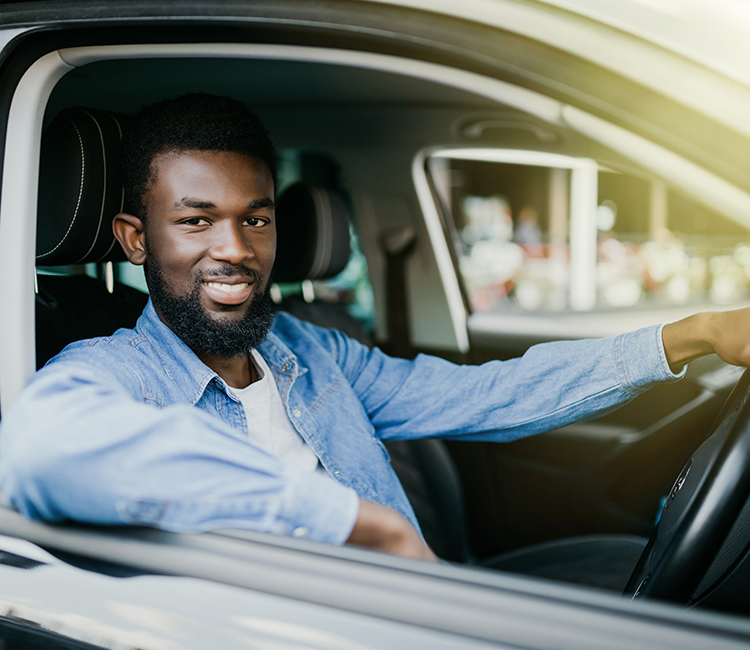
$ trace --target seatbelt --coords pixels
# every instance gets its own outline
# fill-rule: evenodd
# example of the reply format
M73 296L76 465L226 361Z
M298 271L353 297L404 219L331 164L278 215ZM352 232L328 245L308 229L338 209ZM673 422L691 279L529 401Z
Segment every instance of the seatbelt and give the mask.
M383 233L380 240L386 259L387 322L389 342L387 346L388 353L394 356L409 358L414 357L414 349L410 342L408 307L406 291L406 262L415 248L416 240L416 231L410 227L398 227Z

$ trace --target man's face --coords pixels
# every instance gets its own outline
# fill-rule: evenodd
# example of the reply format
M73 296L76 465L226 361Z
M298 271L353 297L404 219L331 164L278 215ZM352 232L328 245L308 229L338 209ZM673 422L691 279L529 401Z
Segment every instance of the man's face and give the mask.
M276 236L274 213L272 176L264 164L239 154L219 152L186 151L156 156L152 164L155 179L145 197L147 212L145 235L147 280L154 305L161 319L195 351L221 357L229 357L244 353L263 339L272 319L268 296L269 280L275 256Z

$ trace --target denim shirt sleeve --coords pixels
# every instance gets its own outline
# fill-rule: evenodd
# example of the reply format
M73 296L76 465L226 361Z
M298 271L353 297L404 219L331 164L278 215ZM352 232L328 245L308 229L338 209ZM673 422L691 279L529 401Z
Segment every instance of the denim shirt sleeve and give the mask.
M5 416L0 427L0 487L6 499L28 518L52 521L68 519L105 524L145 524L177 532L200 532L220 527L239 527L285 535L304 536L316 541L338 544L345 543L358 515L358 499L354 491L325 477L291 466L241 438L222 422L188 405L175 405L161 409L136 401L123 384L79 363L57 363L42 369Z
M612 411L658 383L678 381L686 370L676 375L670 369L665 357L661 335L663 324L607 338L547 343L534 346L522 357L506 361L491 361L480 366L460 366L438 358L420 355L412 361L391 358L376 349L371 351L339 334L334 334L328 345L362 402L379 436L384 439L403 439L425 437L494 441L509 441L596 417Z

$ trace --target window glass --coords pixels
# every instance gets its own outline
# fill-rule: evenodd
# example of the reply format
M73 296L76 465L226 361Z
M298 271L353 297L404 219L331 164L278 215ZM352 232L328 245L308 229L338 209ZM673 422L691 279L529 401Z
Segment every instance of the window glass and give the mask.
M471 312L522 311L608 310L682 305L731 304L750 298L750 229L695 202L658 181L593 166L586 200L571 203L571 196L586 185L579 182L577 190L575 160L567 167L537 164L451 158L447 152L431 159L427 167L446 220ZM582 256L590 256L590 267L572 264ZM589 211L585 219L574 210Z
M116 264L117 269L116 274L118 281L137 289L145 293L149 293L145 278L144 270L143 266L136 266L127 261Z

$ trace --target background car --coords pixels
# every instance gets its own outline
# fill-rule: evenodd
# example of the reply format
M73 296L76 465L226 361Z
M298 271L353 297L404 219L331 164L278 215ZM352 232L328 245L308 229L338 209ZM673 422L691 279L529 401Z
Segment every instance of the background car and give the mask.
M57 117L76 107L130 116L142 105L193 90L231 95L260 112L281 152L280 192L300 181L334 191L349 210L361 254L333 284L304 284L306 298L353 298L369 339L396 355L435 354L463 364L516 356L538 341L603 335L675 318L700 308L741 304L747 299L747 232L750 222L749 138L750 79L744 32L748 14L742 3L467 0L463 3L410 1L100 2L51 1L0 4L0 115L3 153L0 220L0 408L5 412L71 322L80 335L93 321L90 295L59 288L64 282L100 278L113 299L103 319L119 316L114 304L142 281L114 262L35 266L36 243L58 196L40 187L43 135ZM187 537L154 530L33 524L7 508L0 510L0 633L7 647L375 647L745 647L750 639L748 595L690 609L472 567L416 563L358 550L236 530ZM438 493L434 539L451 536L472 561L563 537L599 534L651 535L666 498L686 498L671 491L675 478L705 438L741 373L712 357L692 364L685 381L653 390L607 417L507 445L456 442L426 451L456 469L456 482L426 488ZM748 540L741 535L727 573L741 577ZM413 450L393 448L394 463ZM279 286L280 301L295 289Z

